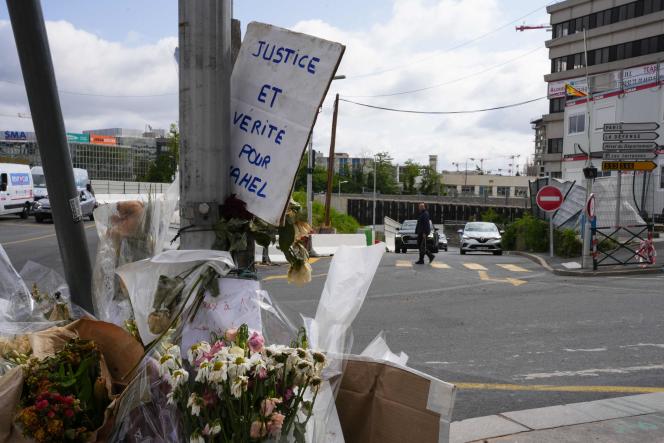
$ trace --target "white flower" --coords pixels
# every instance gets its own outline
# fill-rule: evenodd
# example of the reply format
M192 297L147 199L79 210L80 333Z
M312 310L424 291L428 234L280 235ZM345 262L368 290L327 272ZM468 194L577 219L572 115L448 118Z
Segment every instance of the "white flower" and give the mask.
M201 357L205 353L210 352L210 346L208 342L202 341L191 346L188 352L188 357L189 361L193 363Z
M189 378L189 375L187 371L183 369L178 369L173 372L171 378L169 381L173 390L177 389L178 387L187 383Z
M187 408L188 406L191 410L191 414L195 416L199 416L200 414L201 407L204 403L202 397L201 397L195 393L192 393L189 398L187 404Z
M176 360L170 354L165 354L160 358L159 363L160 361L159 372L160 376L163 377L170 374L177 366Z
M197 371L198 371L196 376L195 381L198 382L204 383L208 377L211 369L212 365L210 362L204 361L199 366Z
M220 383L226 381L228 374L227 370L229 366L225 362L217 360L211 363L212 366L209 374L207 377L208 381L215 383Z
M205 440L198 431L194 431L190 437L189 442L192 443L205 443Z
M239 356L233 359L229 364L228 373L230 377L235 378L240 376L244 376L249 370L251 367L249 361L245 357Z
M230 348L229 353L236 356L244 356L245 354L245 350L242 348L238 346L234 346Z
M175 395L173 391L172 391L167 394L167 404L170 405L175 405L175 401L174 396Z
M175 344L171 344L165 349L167 353L175 358L175 359L180 360L181 356L181 350L179 346Z
M248 377L244 376L239 376L234 379L231 385L231 393L235 398L239 398L242 394L243 391L246 391L248 384Z
M205 425L204 429L202 431L202 435L207 436L213 436L219 434L221 431L221 425L219 421L216 421L212 422L212 427L209 423Z

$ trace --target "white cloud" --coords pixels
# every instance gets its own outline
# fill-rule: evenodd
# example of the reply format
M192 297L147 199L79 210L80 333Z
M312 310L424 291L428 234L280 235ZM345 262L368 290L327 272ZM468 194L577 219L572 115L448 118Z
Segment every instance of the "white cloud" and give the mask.
M474 43L449 50L513 19L516 12L507 12L499 0L392 0L392 15L388 20L358 29L344 29L325 23L324 18L296 23L292 29L343 43L348 47L338 73L347 75L349 79L334 82L316 126L314 143L317 150L326 152L329 147L332 98L337 91L343 96L376 94L417 88L467 77L463 80L424 92L380 98L356 98L352 100L390 107L421 110L468 110L508 104L545 95L545 85L542 78L549 66L545 50L538 50L511 63L480 75L476 72L505 62L543 45L546 34L536 31L514 35L512 25ZM486 158L485 166L490 169L505 168L508 155L530 155L533 150L533 135L529 120L548 109L545 100L527 106L482 114L427 116L377 111L341 102L336 150L356 154L388 150L399 163L409 158L426 163L429 154L438 154L440 166L450 167L452 162L464 162L467 157ZM178 39L173 36L147 45L140 34L128 31L124 42L111 42L64 21L46 23L60 90L109 95L145 95L177 92L177 69L172 55ZM178 118L177 95L149 98L107 98L64 94L60 95L68 130L117 126L141 128L147 123L155 127L166 127ZM23 87L0 82L0 128L29 130L31 121L1 116L29 111ZM20 80L21 76L9 23L0 21L0 80ZM546 20L543 9L539 17L531 17L532 21ZM373 76L359 75L384 70L388 72Z

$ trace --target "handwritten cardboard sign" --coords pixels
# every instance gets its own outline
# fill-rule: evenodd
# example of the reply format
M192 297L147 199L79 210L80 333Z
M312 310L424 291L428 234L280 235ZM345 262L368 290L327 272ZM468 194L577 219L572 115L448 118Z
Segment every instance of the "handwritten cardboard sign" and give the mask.
M221 337L227 329L236 328L246 323L250 330L262 331L262 325L260 305L261 295L260 282L252 280L227 278L220 278L219 283L219 295L215 297L207 293L193 321L185 324L184 329L181 349L184 357L189 348L194 344L200 341L211 342L213 333Z
M232 192L247 204L248 211L270 223L279 224L287 204L300 160L319 109L345 49L344 45L265 24L252 22L248 26L231 78L231 152L229 172Z

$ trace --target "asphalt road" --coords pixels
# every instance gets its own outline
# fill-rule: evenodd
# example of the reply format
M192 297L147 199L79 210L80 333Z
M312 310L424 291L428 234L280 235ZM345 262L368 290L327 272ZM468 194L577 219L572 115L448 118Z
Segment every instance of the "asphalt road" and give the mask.
M657 388L664 390L664 276L586 278L554 276L533 263L517 256L461 255L451 249L438 255L433 265L415 266L416 254L385 254L353 328L354 336L353 352L359 353L380 331L384 331L389 345L395 352L404 351L410 356L408 365L446 381L457 383L459 387L454 416L455 420L509 411L647 392ZM0 241L18 269L29 259L62 272L53 227L6 216L0 219ZM291 318L297 321L299 313L314 316L330 260L325 257L313 263L314 277L311 285L301 288L286 283L286 266L260 268L264 286ZM87 222L86 231L91 251L97 246L94 224Z

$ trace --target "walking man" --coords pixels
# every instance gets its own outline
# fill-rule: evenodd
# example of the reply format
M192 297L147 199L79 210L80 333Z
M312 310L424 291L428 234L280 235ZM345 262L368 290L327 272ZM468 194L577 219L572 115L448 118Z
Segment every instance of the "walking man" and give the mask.
M415 233L417 234L417 238L419 251L419 260L414 264L424 264L424 256L427 255L430 263L434 260L435 255L428 250L427 240L428 236L431 232L431 222L429 214L424 203L419 203L419 210L420 212L418 218Z

